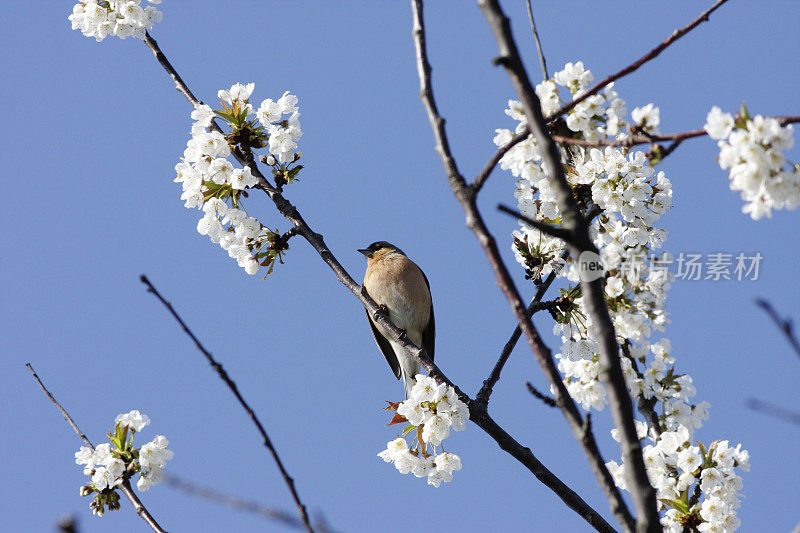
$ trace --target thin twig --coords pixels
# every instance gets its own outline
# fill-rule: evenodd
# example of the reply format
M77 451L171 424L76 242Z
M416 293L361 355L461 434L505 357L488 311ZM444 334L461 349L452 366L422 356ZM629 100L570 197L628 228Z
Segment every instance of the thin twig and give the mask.
M549 79L545 58L536 26L533 14L532 5L531 0L527 0L526 3L527 11L533 35L537 48L541 68L543 76L543 80Z
M562 144L574 145L588 147L611 146L622 146L629 147L644 144L652 144L661 141L674 141L707 135L706 130L700 129L680 133L648 136L634 136L623 139L603 140L589 140L558 135L551 135L553 141Z
M616 336L605 298L603 277L590 282L581 280L581 287L587 312L591 319L593 337L598 340L599 349L600 377L607 390L610 409L616 426L620 430L622 458L626 465L626 479L636 510L636 528L640 533L661 531L655 490L650 484L634 422L633 403L623 375ZM567 243L572 257L579 258L582 252L599 253L589 236L588 225L575 200L561 164L558 148L550 137L540 103L523 65L511 32L510 23L496 0L479 0L479 4L493 32L499 48L500 56L495 62L503 65L521 102L526 119L542 152L542 158L546 174L558 202L563 227L572 232L572 238Z
M749 398L745 404L748 408L768 415L800 426L800 413L785 408L771 403L752 398Z
M394 324L388 316L349 274L328 248L322 236L313 231L293 205L278 191L265 185L268 181L254 164L250 171L260 180L258 187L266 192L275 205L277 210L297 228L297 233L311 245L333 272L336 277L362 304L376 323L396 342L400 345L439 383L446 383L454 387L458 396L469 406L470 420L492 437L501 449L508 453L516 459L563 500L567 506L579 513L584 519L599 531L610 532L615 531L607 522L576 493L551 472L525 447L520 444L492 419L484 406L474 401L456 385L430 360L425 351L411 342L407 335ZM173 76L174 70L169 63L160 62L173 80L181 78ZM154 53L161 52L154 40L148 40L147 45ZM234 150L235 157L245 165L249 162ZM188 88L186 92L180 91L194 105Z
M526 312L526 307L499 253L495 239L488 230L476 204L476 195L474 189L468 185L458 171L449 150L443 119L438 113L431 85L431 69L427 56L422 8L422 0L412 0L413 32L416 54L418 76L420 80L420 97L426 110L434 135L436 146L453 192L465 213L467 226L472 230L483 249L495 274L496 282L506 296L540 366L556 392L556 399L575 436L579 441L599 484L605 493L614 514L627 531L633 531L634 523L625 503L609 472L592 436L584 441L583 420L573 400L569 395L553 360L552 354L538 334ZM595 527L610 528L606 521L593 523L585 513L577 511Z
M675 141L676 143L688 139L708 135L704 129L660 135L635 135L627 138L610 140L589 140L562 136L560 135L550 135L554 141L562 144L575 145L587 147L610 146L622 146L629 147L644 144L652 144L663 141ZM800 116L777 116L772 118L776 118L783 127L787 124L800 122ZM674 147L670 147L664 155L674 150Z
M222 492L210 487L202 486L179 477L165 473L163 480L166 485L191 496L204 499L240 511L256 515L266 519L279 522L289 527L297 529L306 529L304 524L291 513L282 509L271 507L256 501L243 499L233 495ZM319 524L314 525L320 533L334 533L329 529Z
M688 33L704 21L708 21L710 14L723 5L727 0L717 0L713 5L684 27L674 30L670 36L657 46L631 64L617 72L603 79L578 97L563 106L547 117L547 123L570 110L579 103L596 94L609 84L635 71L643 65L656 57L669 46Z
M782 318L768 301L763 299L757 299L756 304L763 309L786 337L792 347L798 356L800 358L800 343L794 334L792 321L788 318Z
M154 531L158 533L166 533L142 503L131 487L126 473L123 480L123 484L119 488L129 500L135 511L150 527ZM62 406L54 397L45 386L29 362L26 366L36 380L43 391L51 401L57 408L68 423L75 432L92 451L95 449L91 442L79 428L72 418Z
M654 396L648 399L644 396L644 391L640 390L637 395L636 400L638 411L642 414L655 435L658 436L662 433L662 429L657 412L655 411L656 397ZM621 350L631 364L634 371L639 379L644 379L643 374L639 371L637 362L630 352L630 343L626 340L621 346Z
M511 336L504 346L498 359L489 376L483 383L481 388L476 395L476 402L480 403L486 406L493 391L493 388L499 379L502 370L520 337L522 332L518 323ZM539 311L551 308L559 303L558 299L548 302L543 303L540 301L546 291L552 283L556 276L555 271L552 271L546 280L537 286L537 290L535 295L526 309L526 313L531 316Z
M487 379L483 382L482 386L476 396L476 401L481 403L487 405L494 386L500 378L500 374L509 357L521 335L521 329L518 322L511 336L505 345L496 363ZM537 285L536 291L534 296L527 308L527 313L530 317L544 305L539 303L557 276L557 270L552 270L546 279ZM589 210L586 215L587 221L591 221L602 212L599 207L595 204ZM569 250L564 250L561 255L560 259L565 262L569 256ZM549 303L554 305L561 301L559 297Z
M253 410L244 399L235 383L229 376L222 366L201 343L167 300L162 296L145 275L141 275L140 279L147 287L148 292L152 293L167 309L183 329L219 376L223 380L247 413L263 439L263 443L272 456L296 505L306 530L310 533L315 532L310 522L306 507L302 502L294 484L294 480L288 473L264 427Z
M475 193L479 192L487 180L493 170L500 161L511 149L529 136L530 132L526 130L514 136L509 142L498 148L480 172L474 179L471 184L471 188Z
M525 382L529 392L535 397L540 400L548 406L551 407L557 408L558 406L557 402L552 398L542 393L535 388L530 382Z
M566 230L562 227L544 223L533 219L500 203L497 207L499 211L503 212L546 234L564 241L564 242L568 242L572 240L573 236L572 232Z

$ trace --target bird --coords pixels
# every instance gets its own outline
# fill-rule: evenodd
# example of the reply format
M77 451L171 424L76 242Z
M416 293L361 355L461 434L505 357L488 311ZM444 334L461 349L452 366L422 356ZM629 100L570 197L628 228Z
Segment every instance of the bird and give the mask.
M367 264L363 285L364 289L374 301L386 311L392 323L404 331L411 342L424 349L431 361L433 361L435 345L435 321L429 282L423 271L397 247L385 241L377 241L358 251L367 257ZM411 396L411 390L415 383L415 377L419 372L419 363L398 343L391 338L373 319L367 310L367 317L376 342L397 379L403 381L406 399Z

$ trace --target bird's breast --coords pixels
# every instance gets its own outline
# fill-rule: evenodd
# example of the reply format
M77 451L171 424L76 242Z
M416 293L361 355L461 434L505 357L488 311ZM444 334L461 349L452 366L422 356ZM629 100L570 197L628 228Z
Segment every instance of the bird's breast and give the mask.
M378 304L386 306L389 312L389 317L394 324L400 328L415 336L423 330L430 319L431 299L429 290L423 274L417 265L403 255L394 254L378 259L368 266L364 281L364 285L371 296Z

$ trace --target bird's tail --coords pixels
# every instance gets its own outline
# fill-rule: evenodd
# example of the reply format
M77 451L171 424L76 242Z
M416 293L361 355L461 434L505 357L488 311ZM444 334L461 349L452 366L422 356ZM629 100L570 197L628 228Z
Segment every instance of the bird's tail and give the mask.
M402 368L402 377L404 385L405 391L405 398L408 399L411 397L411 391L416 382L414 376L409 374Z

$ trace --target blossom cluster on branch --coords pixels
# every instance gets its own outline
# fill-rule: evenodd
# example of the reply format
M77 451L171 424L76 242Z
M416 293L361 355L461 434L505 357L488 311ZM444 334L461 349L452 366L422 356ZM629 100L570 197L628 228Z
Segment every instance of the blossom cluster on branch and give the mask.
M461 461L458 455L444 451L442 441L450 435L450 430L463 431L469 418L469 408L458 398L453 387L443 383L438 385L433 378L422 375L417 375L409 398L399 403L392 403L385 409L397 411L389 425L407 422L406 426L399 437L387 443L387 448L378 454L385 462L392 462L401 474L413 473L417 477L426 477L428 484L438 487L444 482L450 482L453 478L453 472L462 469ZM411 449L404 437L413 434Z
M248 214L241 200L248 195L244 190L253 187L258 183L249 166L238 168L229 160L233 150L240 150L255 164L252 150L268 148L269 155L261 158L270 167L278 187L294 181L303 166L296 163L302 155L297 150L297 141L302 135L299 119L298 98L287 91L276 101L265 99L257 110L248 102L255 85L236 83L227 90L220 90L221 110L214 110L206 104L197 105L190 115L193 120L190 139L181 161L175 168L177 175L174 181L182 183L182 197L185 207L202 209L204 213L197 226L197 231L219 245L249 274L255 274L261 266L268 267L267 274L271 273L276 261L282 262L282 255L288 248L288 244L279 232L270 230ZM214 118L222 119L230 128L230 132L224 133L211 128Z
M141 7L141 0L90 0L75 4L72 14L68 18L73 30L79 30L87 37L93 37L99 42L109 35L116 36L124 40L128 37L132 37L143 40L146 32L162 20L162 13L152 5ZM160 4L162 0L147 0L151 4Z
M91 477L91 482L81 487L80 492L81 496L96 495L90 506L94 514L102 516L107 505L110 511L119 509L119 496L114 489L122 485L125 480L138 473L137 488L143 492L162 481L166 462L174 456L173 452L167 449L169 442L163 435L158 435L151 441L138 448L133 445L134 436L150 423L149 417L135 410L116 416L114 429L108 433L109 441L94 448L83 446L75 454L76 464L84 466L84 474Z
M705 129L711 138L718 140L720 151L718 161L722 170L729 169L730 190L739 191L745 204L741 210L756 220L765 216L770 217L773 209L793 209L800 205L800 164L789 163L784 153L794 145L792 124L781 126L779 119L758 115L751 117L744 105L736 117L714 106L708 114Z
M707 447L694 441L694 433L708 417L709 403L690 400L697 393L690 376L676 372L669 338L650 339L654 332L663 332L669 320L664 306L673 276L667 269L669 254L656 255L667 235L656 223L672 205L672 184L663 172L656 172L644 151L622 145L601 149L565 144L561 149L562 163L575 200L584 213L599 212L590 222L590 235L599 251L605 280L606 299L620 347L619 355L629 392L653 415L645 422L636 420L643 446L648 475L660 502L663 527L672 532L691 525L702 531L729 531L738 527L739 488L743 485L734 468L749 469L747 450L729 447L728 441L715 441ZM600 379L599 346L578 285L587 273L579 270L579 263L562 259L565 243L523 223L512 233L514 254L530 278L536 280L554 271L568 282L559 305L550 312L555 321L554 332L563 343L556 357L570 395L586 410L603 409L607 402L606 390ZM652 104L634 109L629 122L625 103L610 83L601 93L587 98L550 126L561 135L593 141L659 133L660 110ZM540 148L531 134L508 151L499 164L517 178L515 194L520 212L530 218L555 226L562 222L555 194L543 168ZM579 97L593 81L592 73L579 62L571 63L535 88L545 115L553 113L564 103L563 96ZM502 147L528 126L519 102L511 100L505 113L518 122L515 130L497 129L494 143ZM618 486L625 489L624 464L606 463Z

